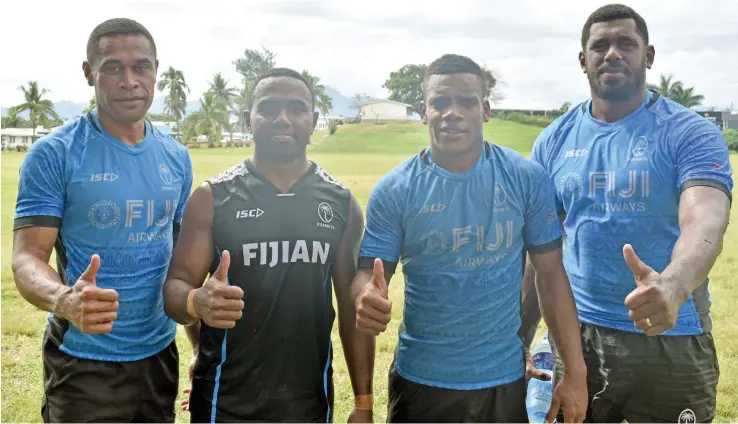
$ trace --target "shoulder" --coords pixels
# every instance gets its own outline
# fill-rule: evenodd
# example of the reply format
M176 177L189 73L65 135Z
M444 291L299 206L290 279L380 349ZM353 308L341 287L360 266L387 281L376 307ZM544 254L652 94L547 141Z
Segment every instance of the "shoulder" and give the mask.
M536 179L546 175L545 170L542 165L535 161L514 150L507 147L494 144L490 144L495 159L507 172L515 174L519 177L523 177Z
M248 175L249 171L245 164L245 161L242 161L230 167L224 171L208 179L207 182L210 185L226 183L232 181L240 176L244 176Z
M67 123L38 139L30 148L24 162L38 160L50 159L55 161L53 165L59 165L75 152L81 152L91 136L90 132L92 129L84 117L80 117Z
M189 152L186 146L178 142L172 137L161 132L153 126L151 126L152 131L155 138L165 150L175 158L184 167L191 167Z
M723 137L723 134L717 126L694 111L670 99L661 96L649 110L652 116L668 126L669 137L672 141L677 143L681 140L691 140L692 137L697 137L711 136Z
M314 174L320 184L321 183L326 184L330 187L338 189L342 191L348 191L348 189L339 181L328 173L326 170L316 163L315 162L315 167Z
M543 129L537 138L536 143L542 142L543 143L554 143L561 140L563 136L567 134L569 129L578 124L586 112L589 102L587 101L579 104L573 107L564 114L558 117L550 124Z
M375 186L373 192L395 195L405 194L415 180L420 176L428 172L427 168L422 157L423 152L403 161L388 172L380 177Z

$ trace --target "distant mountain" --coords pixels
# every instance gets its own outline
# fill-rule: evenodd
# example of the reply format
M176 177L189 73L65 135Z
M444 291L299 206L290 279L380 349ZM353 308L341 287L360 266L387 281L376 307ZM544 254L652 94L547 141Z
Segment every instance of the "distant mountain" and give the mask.
M345 96L333 88L326 86L324 91L332 100L333 107L328 115L352 117L356 115L356 110L351 108L353 102L352 98ZM77 103L64 100L62 101L54 102L55 109L62 119L73 119L81 114L82 112L90 103L84 102ZM158 95L153 102L149 112L156 114L163 114L165 95ZM186 115L199 111L200 107L200 103L199 96L193 97L187 102ZM6 117L8 114L8 107L2 107L1 116ZM19 115L25 119L29 119L28 112L24 112ZM368 96L367 101L376 99Z

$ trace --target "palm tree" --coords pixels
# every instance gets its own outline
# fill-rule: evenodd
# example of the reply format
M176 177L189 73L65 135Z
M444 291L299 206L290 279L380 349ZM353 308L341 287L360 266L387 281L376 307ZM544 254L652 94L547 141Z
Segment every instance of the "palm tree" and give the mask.
M302 75L309 83L312 88L315 98L319 100L321 97L321 95L325 96L325 89L324 85L320 84L320 78L316 76L311 75L308 70L303 70Z
M186 83L182 71L174 68L170 66L168 70L162 75L162 79L157 83L157 89L162 92L168 88L170 92L165 98L164 110L175 120L177 127L177 139L181 135L179 130L181 121L186 112L187 98L187 94L191 91Z
M316 101L316 105L323 115L327 116L332 109L333 105L332 104L332 100L325 92L321 92L317 97Z
M219 103L225 107L226 116L228 117L228 121L230 124L230 112L233 99L237 95L237 91L234 87L229 87L227 81L219 71L218 73L214 74L213 81L209 82L211 90ZM233 126L229 126L229 130L230 140L233 141Z
M249 108L252 82L246 81L241 91L237 92L235 96L232 99L231 108L231 112L237 116L238 120L235 127L242 129L245 133L245 120L244 118L245 114L249 112Z
M19 89L24 92L25 102L13 108L16 114L28 110L30 115L30 119L33 129L33 134L32 143L36 142L36 128L39 122L48 122L50 118L57 120L60 118L54 109L53 102L42 97L50 91L46 89L39 89L36 81L29 81L27 87L21 85Z
M690 87L685 89L682 85L678 85L674 90L672 94L672 100L688 108L696 107L701 105L704 100L704 95L694 94L693 95L694 87Z
M192 114L194 122L195 129L198 134L202 134L207 132L210 137L215 136L216 143L220 145L221 139L221 128L224 127L230 131L231 126L229 121L226 107L221 100L217 98L212 90L208 90L203 96L200 101L201 105L199 111Z
M661 73L659 85L648 84L647 87L658 92L663 96L668 98L688 108L689 108L701 105L704 100L704 95L694 94L694 87L685 88L683 82L678 80L673 80L673 75L666 76Z
M23 128L27 126L28 122L22 118L17 115L16 109L12 107L8 109L8 116L2 118L2 128Z

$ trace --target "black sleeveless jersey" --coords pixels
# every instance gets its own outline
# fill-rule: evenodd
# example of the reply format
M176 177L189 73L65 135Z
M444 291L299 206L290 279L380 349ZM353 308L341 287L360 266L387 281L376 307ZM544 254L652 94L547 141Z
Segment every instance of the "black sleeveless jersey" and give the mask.
M331 332L335 317L332 299L332 268L338 246L347 225L349 212L349 191L315 164L293 187L289 193L282 193L264 177L256 173L248 160L209 180L214 200L214 214L212 228L216 257L210 273L215 272L222 250L230 252L229 283L243 288L245 305L242 317L231 330L216 329L201 323L200 346L190 402L193 422L274 421L325 422L332 419L333 400Z

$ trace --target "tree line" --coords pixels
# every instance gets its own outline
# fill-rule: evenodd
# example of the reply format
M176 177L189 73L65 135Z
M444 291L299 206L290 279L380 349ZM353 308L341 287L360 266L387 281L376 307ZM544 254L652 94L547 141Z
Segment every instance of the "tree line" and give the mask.
M187 104L190 91L184 72L171 66L161 74L156 89L164 95L164 114L149 114L150 119L172 122L177 139L187 143L204 134L212 142L220 144L222 132L228 132L232 141L234 132L242 132L245 128L244 115L248 109L253 85L258 76L277 66L276 53L262 46L262 50L245 49L243 56L231 61L241 79L240 83L233 85L217 72L208 82L209 88L200 98L200 110L187 115ZM46 98L50 91L39 87L37 81L31 81L19 88L24 94L24 102L9 109L8 116L2 118L2 127L31 127L35 129L40 125L48 129L60 125L64 122L55 111L53 103ZM419 112L419 106L423 98L423 80L428 66L424 64L407 64L390 73L382 86L390 93L389 99L409 105L407 113ZM695 92L695 87L687 87L683 82L662 74L658 85L649 84L648 87L687 107L700 106L705 97ZM319 78L305 69L301 73L311 85L316 96L316 108L324 115L328 115L333 107L331 97L325 93L325 87ZM500 117L529 125L546 126L558 114L565 113L570 104L566 103L550 116L536 117L513 113ZM505 98L497 88L500 80L494 71L484 67L486 83L485 96L493 104ZM365 93L353 95L351 107L357 111L357 117L349 122L360 122L359 106L370 99ZM336 121L328 120L330 134L336 132ZM94 95L83 114L95 107ZM23 119L18 114L28 111L30 120Z

